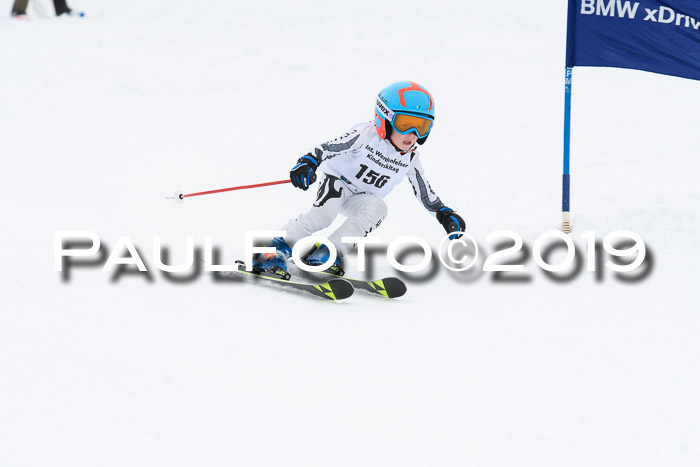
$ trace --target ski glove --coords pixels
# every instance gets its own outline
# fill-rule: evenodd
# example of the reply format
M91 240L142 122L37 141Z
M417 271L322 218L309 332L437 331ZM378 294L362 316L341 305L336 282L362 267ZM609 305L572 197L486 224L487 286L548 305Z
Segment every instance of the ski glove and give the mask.
M290 177L292 185L305 191L316 181L316 176L315 172L320 163L318 160L309 153L309 154L303 156L298 160L296 165L290 170Z
M462 236L461 232L465 232L465 223L461 216L460 216L448 207L441 207L436 214L438 220L445 229L448 234L452 234L454 232L458 232L448 236L450 240L461 238Z

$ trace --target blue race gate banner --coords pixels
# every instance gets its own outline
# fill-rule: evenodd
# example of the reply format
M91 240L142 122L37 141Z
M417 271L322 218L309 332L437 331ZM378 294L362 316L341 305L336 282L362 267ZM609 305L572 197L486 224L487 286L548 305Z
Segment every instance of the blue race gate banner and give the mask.
M700 80L700 0L569 0L568 14L566 67L583 66L597 66L635 69L692 79Z

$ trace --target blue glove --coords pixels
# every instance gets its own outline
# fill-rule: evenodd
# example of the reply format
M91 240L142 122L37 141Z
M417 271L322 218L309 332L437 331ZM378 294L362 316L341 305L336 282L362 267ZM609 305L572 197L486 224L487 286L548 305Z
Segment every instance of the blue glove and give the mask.
M455 234L449 236L450 240L458 239L462 237L461 232L465 232L465 223L461 216L448 207L441 207L436 214L438 220L449 234L456 232Z
M309 154L303 156L298 160L296 165L290 170L290 177L292 185L305 191L316 181L316 176L315 172L320 163L318 160L309 153Z

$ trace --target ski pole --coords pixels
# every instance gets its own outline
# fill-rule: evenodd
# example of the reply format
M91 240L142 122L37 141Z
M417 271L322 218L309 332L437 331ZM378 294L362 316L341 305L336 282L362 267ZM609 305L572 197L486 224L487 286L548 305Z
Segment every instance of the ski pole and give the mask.
M185 194L177 192L172 196L166 197L166 199L180 200L184 200L184 198L198 196L206 195L225 192L239 190L255 188L260 187L281 184L288 183L292 180L286 179L288 180L283 180L263 183L233 187L200 192Z

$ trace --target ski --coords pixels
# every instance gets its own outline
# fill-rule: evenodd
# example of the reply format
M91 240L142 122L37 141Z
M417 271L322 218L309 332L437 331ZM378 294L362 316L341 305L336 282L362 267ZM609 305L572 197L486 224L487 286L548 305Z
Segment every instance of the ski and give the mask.
M397 278L391 277L372 281L368 281L340 276L331 272L322 271L320 272L310 272L304 271L302 275L307 275L310 277L314 275L332 276L338 278L342 277L342 279L350 283L354 288L387 298L395 298L403 296L407 290L405 283Z
M312 277L314 274L328 276L341 277L357 289L387 298L395 298L403 296L407 290L404 282L397 278L392 277L371 281L349 278L345 276L341 265L335 264L325 271L312 272L306 271L300 268L303 276ZM322 247L321 243L317 243L303 256L302 260L305 264L309 264L308 260L318 249Z
M353 295L354 289L350 282L341 278L332 279L327 282L319 284L313 284L288 280L280 277L276 277L273 273L258 273L246 271L244 264L238 262L238 270L221 272L219 274L224 276L235 277L249 277L253 278L255 282L262 280L295 290L299 290L308 292L320 298L336 301L345 299Z

